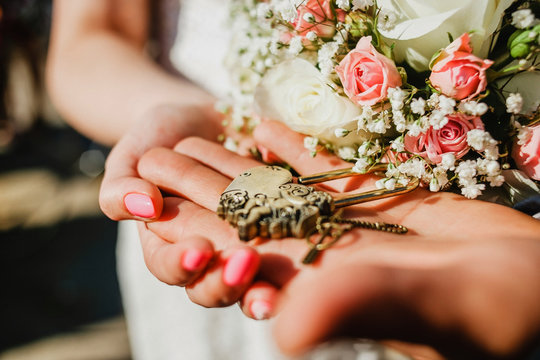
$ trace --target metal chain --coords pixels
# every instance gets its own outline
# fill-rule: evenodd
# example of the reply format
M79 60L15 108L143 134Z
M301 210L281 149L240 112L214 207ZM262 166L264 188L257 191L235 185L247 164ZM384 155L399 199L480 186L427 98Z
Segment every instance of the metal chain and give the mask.
M318 256L320 252L327 249L337 242L344 233L355 228L362 228L398 234L404 234L408 232L408 228L402 225L382 222L371 222L358 219L346 219L340 217L342 211L339 211L330 217L322 216L318 218L316 226L306 234L306 240L310 247L310 249L302 261L305 264L310 264L314 262ZM320 236L316 242L312 242L311 237L317 232ZM324 240L329 236L331 240L327 242Z

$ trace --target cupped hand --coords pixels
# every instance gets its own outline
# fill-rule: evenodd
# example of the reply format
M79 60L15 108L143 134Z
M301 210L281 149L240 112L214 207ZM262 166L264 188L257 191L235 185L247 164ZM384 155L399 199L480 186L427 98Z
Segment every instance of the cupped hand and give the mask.
M216 125L220 121L209 119L218 116L211 108L196 106L185 106L165 104L156 107L143 116L133 128L115 146L108 157L99 197L101 209L110 218L116 220L133 219L140 220L138 228L146 264L154 275L160 280L168 284L182 286L192 284L194 291L194 299L206 306L228 305L237 301L250 283L257 269L259 261L257 253L248 247L239 245L228 250L216 253L213 244L206 238L206 234L198 232L185 236L179 241L178 232L173 232L169 235L170 239L161 238L147 228L146 223L158 220L165 225L168 218L174 217L173 212L181 208L190 212L190 203L179 199L163 198L160 189L155 185L139 176L137 165L142 155L150 149L158 147L172 148L181 139L194 135L203 136L208 139L217 139L222 129ZM218 295L211 297L211 302L197 300L196 293L209 293L209 289ZM231 279L230 272L235 269L243 271L243 279ZM205 279L201 287L193 284L201 276ZM238 269L238 259L244 261L244 268ZM229 279L227 284L220 280ZM204 122L207 126L201 127Z
M251 243L261 255L261 267L258 277L278 288L297 278L310 277L316 270L342 263L352 254L381 242L398 243L416 241L437 242L444 244L460 241L504 240L529 237L532 231L538 231L538 224L532 223L529 217L507 208L479 201L467 200L458 195L446 193L432 193L419 189L407 195L355 206L348 209L348 215L368 220L401 223L409 227L410 233L405 236L359 229L350 232L329 250L325 251L316 264L305 267L299 262L307 250L306 242L296 239L287 239L268 241L257 240ZM158 222L148 225L150 229L163 238L169 238L172 229L181 229L188 218L194 228L202 228L208 230L208 238L218 250L239 244L234 230L214 214L220 195L234 177L246 170L260 164L250 159L235 156L218 145L194 137L183 141L177 145L174 152L164 149L156 149L146 154L139 164L140 174L166 191L190 199L200 212L196 218L188 212L178 211L175 218L170 219L167 224ZM307 174L351 166L329 154L320 153L313 159L304 148L302 137L279 124L269 122L261 125L254 134L257 141L278 155L302 174ZM337 180L327 184L327 189L334 192L366 190L373 187L374 178L366 176L360 176L356 178ZM380 263L393 263L392 256L376 259ZM250 290L246 295L247 299L259 293ZM503 225L509 222L514 223L513 229ZM427 266L418 261L417 265Z
M156 147L172 148L179 141L190 136L200 136L209 139L217 139L221 129L210 125L202 130L200 124L217 115L212 110L197 106L183 106L168 104L163 104L152 109L141 117L132 129L121 138L112 150L106 162L104 178L101 187L99 199L100 205L104 213L113 220L136 219L144 221L158 219L161 213L163 201L160 191L155 185L140 177L137 170L137 164L142 155L149 150Z

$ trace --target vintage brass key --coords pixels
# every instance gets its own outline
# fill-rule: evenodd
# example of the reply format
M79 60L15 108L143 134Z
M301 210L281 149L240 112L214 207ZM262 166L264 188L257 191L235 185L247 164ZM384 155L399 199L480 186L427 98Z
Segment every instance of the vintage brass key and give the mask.
M277 166L261 166L247 170L232 181L220 197L217 214L238 229L240 241L248 241L258 236L276 239L287 237L306 238L311 248L303 263L312 263L316 258L318 253L335 243L344 232L355 227L359 227L404 234L407 230L404 226L393 224L367 222L356 219L344 219L335 213L336 209L346 206L403 194L414 190L418 185L418 181L413 181L405 186L397 187L393 190L382 189L334 198L328 193L306 185L357 175L350 168L297 178L299 183L294 183L294 177L287 169ZM315 243L311 242L311 236L319 233L319 239ZM371 172L384 169L382 165L373 168ZM328 236L330 241L324 242Z

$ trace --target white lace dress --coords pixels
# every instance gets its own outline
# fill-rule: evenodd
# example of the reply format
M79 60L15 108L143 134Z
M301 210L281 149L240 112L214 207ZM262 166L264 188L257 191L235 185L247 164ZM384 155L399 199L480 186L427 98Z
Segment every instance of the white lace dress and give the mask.
M175 359L198 360L273 360L282 358L274 347L269 332L269 325L267 321L259 322L246 318L237 306L221 309L207 309L190 302L182 288L167 285L158 281L147 269L143 260L140 244L134 222L127 221L120 224L119 242L117 250L119 279L122 293L134 360L171 360ZM221 62L227 48L228 35L222 26L227 14L227 0L180 0L181 6L177 41L171 53L171 60L180 71L195 82L218 96L223 96L227 91L228 78Z

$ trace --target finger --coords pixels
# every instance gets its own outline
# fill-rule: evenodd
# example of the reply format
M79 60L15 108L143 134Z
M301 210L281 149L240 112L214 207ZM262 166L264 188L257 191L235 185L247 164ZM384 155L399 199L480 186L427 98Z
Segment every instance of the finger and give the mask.
M212 245L207 239L197 236L186 238L181 242L173 243L168 242L161 238L151 231L146 228L144 223L138 224L144 258L146 264L151 273L161 281L170 285L184 286L194 281L205 269L212 257L214 252Z
M352 267L340 267L333 271L322 273L318 276L311 277L305 281L297 281L281 302L273 333L278 346L287 354L296 355L303 353L312 347L337 335L362 336L362 329L369 329L372 323L358 323L356 328L346 333L347 319L358 319L360 313L364 310L369 313L375 309L369 307L375 299L381 300L381 306L391 294L391 287L388 282L391 278L389 274L376 268L364 267L359 271L360 266ZM377 328L384 325L375 325L370 335L375 336Z
M215 210L218 204L219 198L222 193L231 181L231 179L197 161L168 149L160 148L149 150L139 161L138 167L139 175L155 184L160 188L170 193L182 196L195 202L208 209Z
M259 266L260 260L257 252L253 249L246 245L227 249L220 253L205 273L192 284L187 287L186 290L189 297L193 302L206 307L219 307L228 306L238 301L246 290L251 284Z
M259 281L251 285L246 291L241 300L240 305L242 310L245 315L256 320L261 320L268 319L274 315L279 290L273 285L267 282Z
M186 238L197 237L202 237L211 241L215 250L222 250L237 245L239 241L237 231L225 221L220 219L214 212L185 199L173 197L166 197L164 200L164 210L160 219L154 222L147 223L147 228L161 238L170 243L176 243L183 242Z
M240 156L226 149L221 145L201 138L191 137L181 141L175 146L174 150L179 153L186 155L202 163L231 178L234 178L246 170L257 166L261 166L261 163L252 159Z
M149 182L140 178L136 170L138 158L142 155L141 149L135 143L135 137L128 136L122 139L113 149L108 157L105 167L105 174L101 185L99 199L101 209L107 216L114 220L132 219L149 220L159 217L162 207L162 197L158 188Z
M300 134L293 131L280 122L272 121L262 121L253 132L256 142L267 148L291 166L302 175L308 175L338 169L349 168L353 165L324 150L317 153L315 157L311 157L311 152L304 147L303 142L305 135ZM352 178L340 179L325 183L326 186L339 191L346 191L358 187L361 182L368 180L367 185L372 186L374 181L372 176L357 176Z
M157 187L149 182L140 178L136 168L138 160L147 150L158 146L171 147L180 139L193 132L193 128L190 124L196 122L200 118L200 114L192 109L185 107L181 109L168 105L154 107L137 121L133 129L122 138L113 149L106 162L105 173L100 192L100 205L105 214L114 220L129 219L151 220L159 217L162 206L162 197Z

